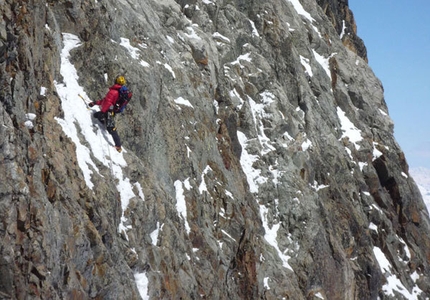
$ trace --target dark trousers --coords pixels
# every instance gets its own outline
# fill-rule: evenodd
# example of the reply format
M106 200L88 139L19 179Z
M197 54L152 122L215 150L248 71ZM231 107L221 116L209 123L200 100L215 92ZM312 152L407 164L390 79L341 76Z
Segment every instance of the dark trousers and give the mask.
M116 129L115 124L114 116L113 116L109 113L104 113L100 111L93 113L93 116L97 119L103 124L104 124L107 130L111 135L114 141L116 147L121 147L121 141Z

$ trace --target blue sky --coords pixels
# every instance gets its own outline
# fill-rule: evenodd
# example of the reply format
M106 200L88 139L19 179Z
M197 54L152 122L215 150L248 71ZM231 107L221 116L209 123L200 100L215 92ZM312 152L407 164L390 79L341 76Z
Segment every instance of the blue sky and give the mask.
M368 52L369 64L384 86L384 93L390 116L395 121L394 134L397 141L406 155L407 162L411 168L418 167L425 167L430 169L430 20L430 0L349 0L349 7L353 12L357 26L357 33L364 41Z

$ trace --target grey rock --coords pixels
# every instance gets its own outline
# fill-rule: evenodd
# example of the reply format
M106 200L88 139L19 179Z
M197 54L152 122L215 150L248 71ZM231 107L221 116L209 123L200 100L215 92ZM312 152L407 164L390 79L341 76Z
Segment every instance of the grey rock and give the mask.
M346 1L300 1L305 13L296 10L291 1L150 1L0 1L0 157L0 195L0 297L7 299L139 299L143 296L158 299L406 299L405 292L418 299L430 298L430 233L429 217L416 184L408 174L407 160L393 136L393 126L384 97L382 84L367 64L367 53L363 42L356 34L355 21ZM117 117L117 127L125 149L120 178L115 175L108 151L102 161L90 150L93 189L87 185L75 142L91 147L80 124L67 124L77 128L79 143L70 139L56 120L66 115L56 86L67 81L60 73L64 33L72 33L80 39L81 45L72 50L70 60L77 71L78 81L91 100L101 99L116 76L124 73L135 96L125 112ZM117 184L127 178L131 195L125 203ZM147 278L147 291L138 286L135 275ZM184 198L186 215L177 208L180 193ZM388 279L398 281L392 292L386 292ZM26 126L28 112L36 116L30 127ZM178 99L188 100L191 106L178 103ZM347 132L352 126L360 138Z

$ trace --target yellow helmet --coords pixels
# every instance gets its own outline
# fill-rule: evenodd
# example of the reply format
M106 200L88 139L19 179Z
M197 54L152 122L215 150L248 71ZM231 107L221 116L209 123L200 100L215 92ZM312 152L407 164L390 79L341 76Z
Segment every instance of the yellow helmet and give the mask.
M115 83L120 85L122 86L126 84L126 80L125 80L124 76L120 76L122 75L118 76L117 76L115 80Z

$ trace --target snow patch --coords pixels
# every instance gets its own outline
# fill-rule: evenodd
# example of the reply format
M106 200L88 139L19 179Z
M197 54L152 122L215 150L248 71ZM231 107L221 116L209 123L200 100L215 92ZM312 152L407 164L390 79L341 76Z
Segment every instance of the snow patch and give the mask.
M152 233L151 231L150 235L152 242L153 245L156 246L158 241L159 232L163 230L162 229L164 225L164 223L160 226L158 221L157 220L156 228Z
M42 96L46 96L47 88L42 86L40 89L40 95Z
M268 153L276 149L270 144L270 139L266 135L264 131L264 125L262 120L272 115L265 112L265 107L271 104L274 100L274 95L270 93L266 92L260 94L262 98L262 103L256 103L252 98L248 96L248 101L250 105L251 111L255 126L255 129L258 135L258 139L262 147L261 154L263 155Z
M303 16L311 22L311 23L315 21L309 13L304 9L302 5L299 1L300 0L287 0L291 3L298 14Z
M28 113L24 116L26 116L26 122L25 120L24 125L29 129L33 129L34 127L34 126L33 122L36 117L36 115L32 113Z
M341 40L345 34L346 26L345 20L342 20L342 29L339 37L340 37Z
M231 62L232 65L236 65L237 64L241 66L242 68L240 61L246 61L251 62L252 60L250 56L251 56L251 53L247 53L243 55L240 55L235 61Z
M300 55L300 61L302 65L305 69L305 73L307 73L311 78L313 75L313 74L310 64L310 60Z
M339 107L337 107L337 114L341 124L341 129L343 132L341 138L347 137L355 146L355 147L358 151L361 147L357 144L362 140L361 132L348 118L343 110Z
M378 232L378 228L377 225L373 224L375 223L370 222L369 227L369 229L374 231Z
M202 39L198 36L193 27L198 27L198 25L196 24L192 24L192 26L189 26L185 28L186 31L185 36L189 38L190 39L200 40Z
M402 295L407 299L414 300L419 300L418 296L423 292L417 285L415 280L415 285L410 293L407 288L403 284L396 275L392 273L393 267L380 248L374 246L373 251L375 256L379 264L381 271L384 275L387 281L387 282L382 288L383 292L387 295L392 297L396 297L396 294L393 292L396 292Z
M381 109L379 109L380 113L385 116L388 116L388 114L384 111Z
M215 39L224 43L229 43L231 42L230 39L222 35L218 32L216 32L211 36Z
M183 187L183 183L181 182L182 181L176 180L174 184L176 192L176 207L179 217L183 219L185 227L187 234L189 234L191 230L187 219L187 209L186 204Z
M199 190L200 194L203 194L203 191L208 191L207 188L204 177L209 171L213 171L212 170L209 166L206 166L206 167L202 173L201 178L201 183L199 187Z
M64 80L62 83L54 82L58 94L61 100L61 104L64 115L64 119L56 117L55 118L62 128L65 134L72 140L76 147L76 156L86 184L89 189L93 189L94 185L91 178L95 171L100 174L97 165L92 159L97 160L110 170L117 183L116 187L119 193L120 199L113 199L113 201L121 200L122 214L118 228L118 232L123 232L128 240L126 232L132 226L126 225L127 219L124 213L128 206L130 199L135 196L130 180L124 176L122 168L127 166L122 154L113 149L110 141L105 139L105 129L99 126L99 130L94 131L94 126L98 126L98 123L94 124L91 115L93 111L97 111L98 107L89 110L86 103L90 101L83 89L78 83L78 79L77 71L70 61L70 51L75 48L81 45L79 38L74 34L63 33L63 42L64 46L61 52L61 63L60 72ZM140 198L144 199L143 190L138 188ZM82 99L78 96L81 95ZM86 140L81 142L82 139Z
M242 151L240 159L240 163L244 172L245 173L250 190L251 193L257 193L259 188L258 189L258 184L261 172L261 170L255 169L253 166L254 162L255 162L259 159L259 155L254 155L249 153L246 148L248 143L248 140L245 134L237 130L238 140L242 147Z
M302 144L301 146L302 150L302 151L306 151L312 146L312 142L307 138L306 139Z
M284 254L280 249L277 240L277 233L280 227L280 223L275 224L274 223L270 229L267 218L268 209L264 206L260 204L260 211L261 219L263 223L263 226L265 230L265 234L264 237L267 242L277 251L278 255L282 262L283 267L289 269L292 271L294 270L291 267L288 262L290 258L290 256Z
M175 71L174 73L173 69L169 64L165 63L163 65L171 74L173 78L176 78Z
M329 185L326 185L320 184L316 181L314 181L313 185L309 184L311 188L312 188L316 191L318 191L325 188L329 187Z
M146 273L136 273L134 275L137 288L140 295L143 300L148 300L150 299L148 295L148 289L149 281L147 277Z
M325 58L321 55L316 52L316 51L312 49L312 51L316 60L321 66L323 68L327 75L330 79L331 81L331 74L329 65L329 61L332 56L336 54L335 53L331 55L327 58Z
M260 37L260 36L257 29L256 28L255 23L251 20L248 19L249 23L250 22L252 29L252 36L259 37Z
M377 144L378 146L379 144L375 142L373 142L373 161L377 159L378 158L384 154L376 148Z
M270 290L270 288L268 282L270 278L269 277L265 277L263 280L264 287L266 290Z
M139 55L140 49L137 48L132 46L129 39L121 37L120 40L120 45L126 49L129 53L132 58L137 60L138 58L139 60Z
M190 102L190 101L185 99L181 97L177 98L174 101L176 104L185 106L189 107L194 108Z

